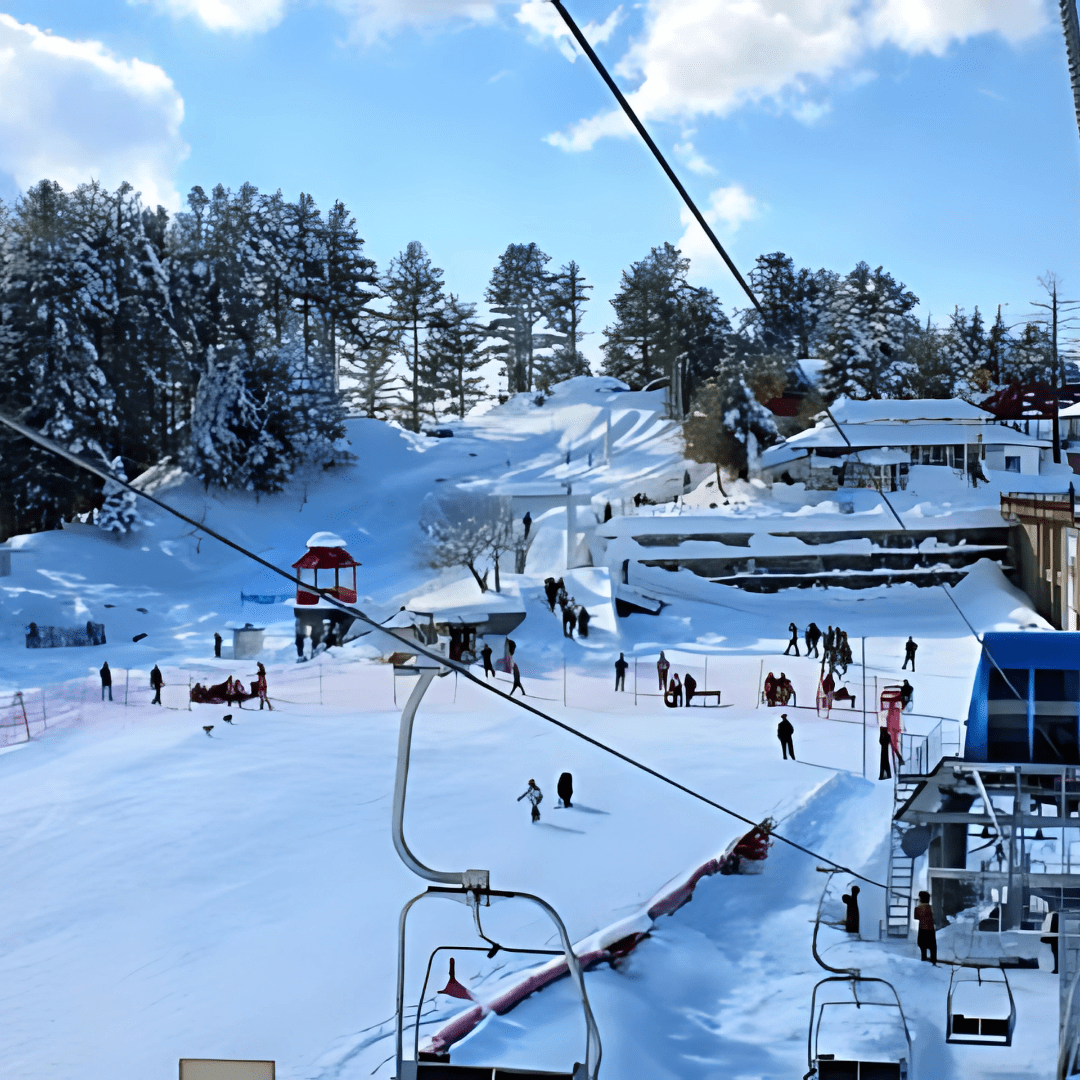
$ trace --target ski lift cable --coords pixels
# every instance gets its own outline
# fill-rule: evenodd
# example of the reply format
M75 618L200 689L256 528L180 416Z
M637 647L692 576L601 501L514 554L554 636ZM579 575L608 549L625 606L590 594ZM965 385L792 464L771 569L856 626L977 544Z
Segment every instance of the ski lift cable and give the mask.
M1026 696L1020 695L992 655L982 639L976 631L944 583L939 582L939 586L950 601L992 665L997 671L1018 700L1024 700ZM883 490L878 492L886 505L904 532L910 531ZM839 433L849 448L854 449L853 445L845 432L833 415L830 408L826 406L824 411ZM855 450L855 458L859 458L859 451Z
M414 640L407 639L378 623L359 609L344 603L325 589L317 589L203 523L198 521L153 495L114 475L108 470L85 459L31 428L1 413L0 423L47 450L105 481L111 482L146 500L293 584L318 593L323 600L347 614L401 642L411 653L420 655L466 678L479 687L526 711L696 799L752 827L756 827L759 823L733 809L727 807L619 750L532 706L523 700L514 698L481 679L467 667L448 660L446 656ZM783 835L772 831L771 836L794 849L867 883L888 891L888 886L814 851Z
M712 229L621 91L562 2L558 0L550 0L560 15L576 41L613 94L627 117L644 141L696 220L758 312L764 317L765 313L759 301L726 251Z

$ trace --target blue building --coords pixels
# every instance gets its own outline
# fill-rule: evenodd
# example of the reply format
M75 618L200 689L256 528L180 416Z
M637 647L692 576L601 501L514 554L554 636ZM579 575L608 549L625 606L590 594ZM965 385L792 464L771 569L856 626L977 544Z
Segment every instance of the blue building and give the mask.
M964 759L973 762L997 762L1019 764L1080 765L1080 632L1030 631L985 633L984 650L976 673L968 715Z

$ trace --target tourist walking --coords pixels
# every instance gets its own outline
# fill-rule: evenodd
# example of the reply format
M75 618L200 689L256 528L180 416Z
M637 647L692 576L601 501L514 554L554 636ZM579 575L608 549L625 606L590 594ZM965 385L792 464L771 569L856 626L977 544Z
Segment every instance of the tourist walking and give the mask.
M790 622L789 629L790 639L787 648L784 653L786 657L793 648L795 656L799 657L799 632L795 622Z
M152 703L161 706L161 690L164 684L162 674L158 666L155 664L150 674L150 684L155 693Z
M905 658L902 666L902 670L907 668L908 663L910 663L913 674L915 670L915 655L918 648L918 645L910 635L905 645Z
M531 805L531 819L533 823L540 821L539 805L543 797L542 792L536 784L534 779L529 779L527 790L520 795L516 801L520 801L525 798L528 798Z
M112 687L112 673L106 660L99 672L102 690L102 702L105 698L106 690L108 691L109 702L113 702Z

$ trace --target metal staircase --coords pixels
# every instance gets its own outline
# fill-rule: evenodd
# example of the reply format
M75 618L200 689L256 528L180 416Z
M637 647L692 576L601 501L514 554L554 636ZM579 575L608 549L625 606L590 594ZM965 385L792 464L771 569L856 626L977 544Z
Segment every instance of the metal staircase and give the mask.
M887 938L908 938L910 932L915 859L905 854L901 846L902 831L895 815L919 785L897 778L894 787L893 817L891 826L890 853L887 882L888 886L885 927Z

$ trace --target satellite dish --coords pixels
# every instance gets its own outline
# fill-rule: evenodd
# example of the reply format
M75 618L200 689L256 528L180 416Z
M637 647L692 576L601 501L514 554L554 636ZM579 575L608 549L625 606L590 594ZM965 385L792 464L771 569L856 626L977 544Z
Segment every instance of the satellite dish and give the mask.
M927 850L931 837L931 828L926 825L919 825L906 830L901 837L901 847L905 855L911 858L919 857Z

